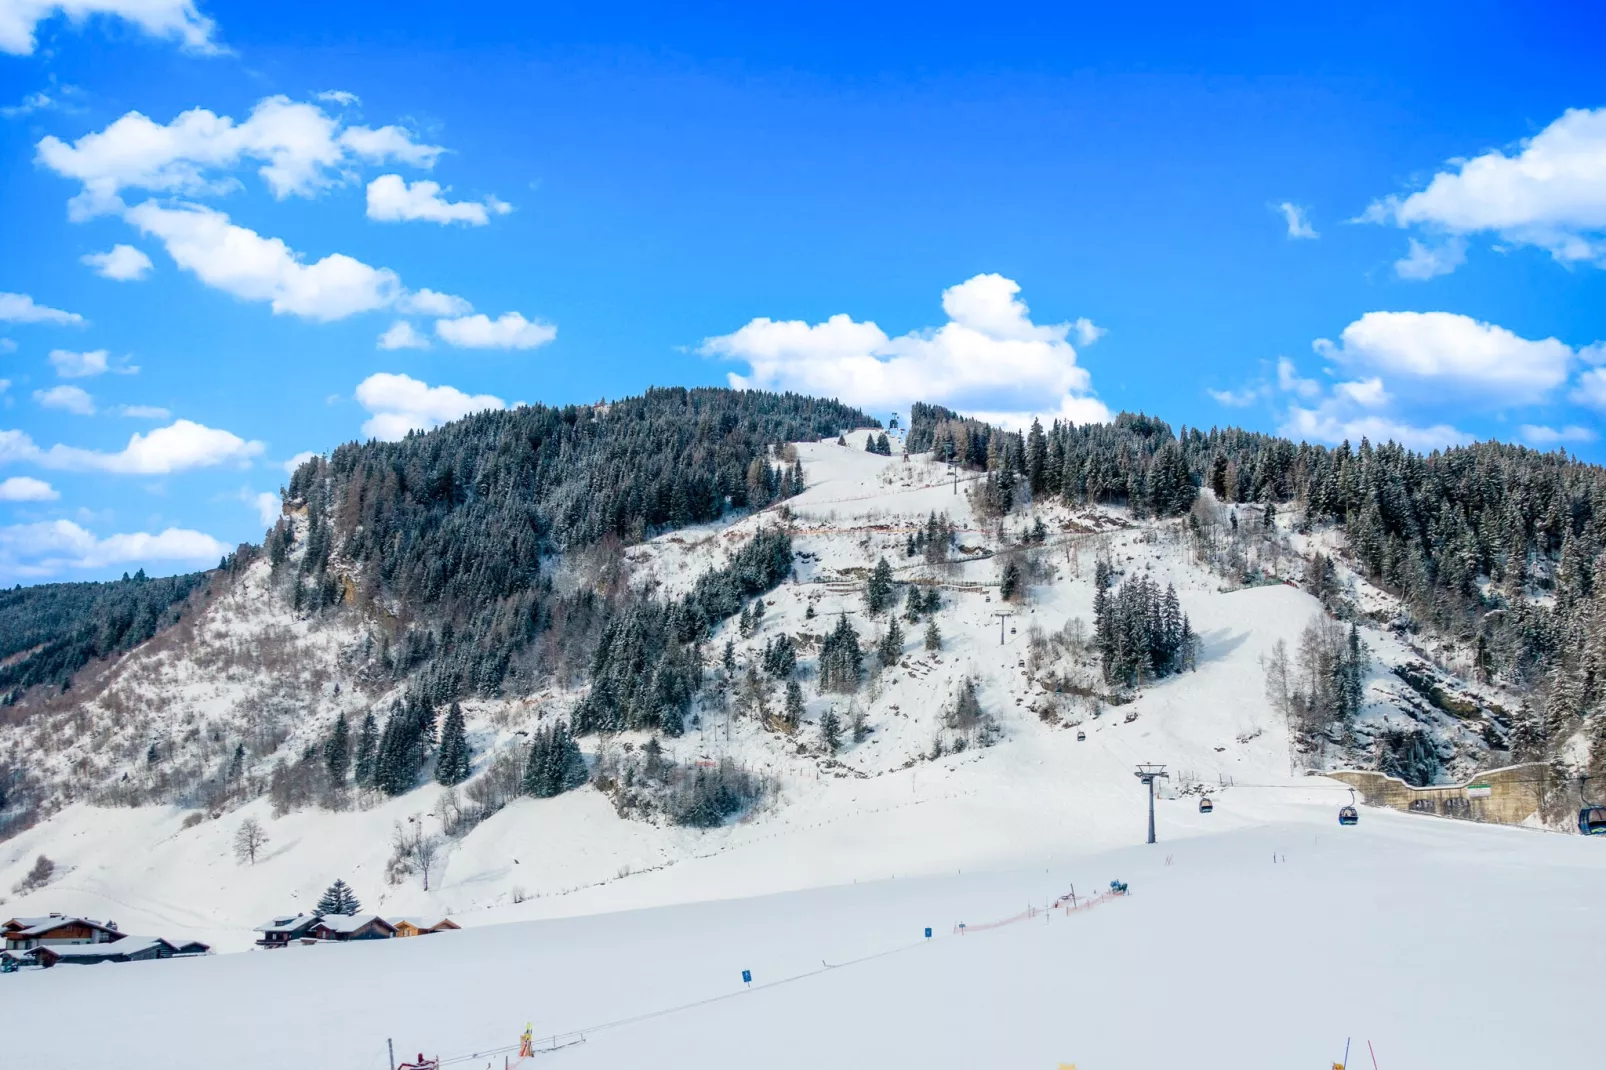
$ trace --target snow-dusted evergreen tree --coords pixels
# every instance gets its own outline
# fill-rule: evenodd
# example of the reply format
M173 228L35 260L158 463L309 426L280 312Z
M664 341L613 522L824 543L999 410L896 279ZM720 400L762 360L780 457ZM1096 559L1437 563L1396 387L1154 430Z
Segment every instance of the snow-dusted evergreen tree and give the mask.
M894 595L893 573L890 565L884 557L878 560L867 582L865 596L866 607L872 616L880 615L891 603Z
M822 692L852 692L858 689L863 669L863 655L859 645L858 633L843 614L834 628L827 634L822 642L819 663L819 685Z
M354 915L362 912L361 903L351 888L341 879L336 879L326 890L314 908L316 913L322 915L336 914L341 915Z
M888 628L881 638L877 649L878 659L882 667L886 668L895 665L902 656L903 642L903 633L896 616L890 618Z
M785 726L788 732L795 731L802 720L805 712L805 701L801 687L796 680L788 680L786 687L783 717Z
M796 668L796 644L790 635L783 634L772 640L765 643L760 660L764 670L771 678L779 680L790 677Z
M332 782L337 785L343 784L350 767L351 759L351 751L348 726L345 718L342 714L336 720L329 735L324 744L323 755L325 766Z
M453 702L443 723L436 765L435 779L441 784L450 786L461 783L468 778L471 766L471 755L466 736L464 715L458 702Z
M821 742L828 752L833 753L840 749L842 724L840 717L832 707L822 715L820 722Z
M928 623L924 633L923 641L924 649L929 652L935 652L941 650L941 633L934 617Z
M378 743L376 721L371 710L365 714L359 733L355 754L355 781L361 787L371 787L374 781L375 763Z
M587 774L583 756L566 723L560 721L550 727L539 729L533 734L525 769L523 783L526 794L542 798L553 797L586 783Z

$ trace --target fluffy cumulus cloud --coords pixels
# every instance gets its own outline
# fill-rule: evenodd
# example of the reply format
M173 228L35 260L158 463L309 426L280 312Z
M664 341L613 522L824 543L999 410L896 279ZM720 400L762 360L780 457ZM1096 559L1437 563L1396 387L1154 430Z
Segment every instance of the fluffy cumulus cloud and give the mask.
M94 415L96 408L93 398L87 392L77 386L62 385L47 389L34 391L33 396L36 402L44 408L55 409L79 415Z
M27 294L0 292L0 322L31 323L44 323L81 325L86 321L80 315L36 303L32 297Z
M282 502L279 495L271 492L260 492L248 495L248 502L257 511L260 522L265 526L273 525L282 512Z
M730 334L705 339L699 352L748 364L747 374L729 374L734 387L791 390L836 397L851 404L878 409L903 408L914 399L944 404L1013 425L1038 417L1057 417L1081 423L1109 421L1110 411L1092 394L1090 377L1069 338L1075 332L1084 345L1102 331L1082 322L1041 325L1033 322L1016 282L996 274L982 274L945 290L941 302L948 319L942 326L890 337L875 324L838 313L817 324L757 318Z
M158 533L137 532L99 537L68 519L0 527L0 575L23 577L44 577L72 569L90 569L127 564L213 564L229 551L229 546L200 531L170 527Z
M302 451L282 463L282 467L287 474L292 474L305 462L319 455L314 451Z
M109 371L109 352L103 349L83 352L58 349L50 352L48 360L59 376L65 378L80 378L97 376Z
M1441 423L1424 426L1380 415L1358 415L1333 402L1314 407L1291 406L1280 431L1284 436L1334 444L1344 441L1357 442L1364 437L1375 443L1393 441L1413 450L1428 451L1471 442L1474 437L1448 424Z
M1394 269L1399 278L1421 281L1451 273L1465 261L1466 239L1453 235L1431 243L1425 243L1415 238L1408 239L1408 251L1406 256L1395 262Z
M437 292L426 288L406 294L397 301L398 310L407 313L431 316L454 317L466 315L472 311L472 305L466 299L454 295Z
M164 475L186 470L229 464L245 465L265 448L261 442L244 440L234 434L186 420L180 420L144 434L134 433L123 449L113 453L57 444L46 449L36 445L26 433L15 430L0 430L0 462L27 462L53 469L135 475Z
M1388 197L1372 204L1362 219L1449 236L1488 233L1505 243L1535 246L1547 251L1559 262L1606 264L1606 109L1570 109L1532 138L1524 140L1511 152L1494 150L1463 160L1436 174L1425 188L1409 195ZM1441 274L1460 261L1415 245L1403 265L1416 263L1421 272L1436 264Z
M275 197L308 196L354 178L356 164L394 161L428 169L443 149L417 141L410 132L394 125L377 128L347 125L315 104L274 96L261 100L243 122L199 108L183 112L166 125L131 111L100 131L91 132L70 143L49 135L37 144L37 161L57 174L80 182L81 190L70 203L70 214L77 219L121 211L125 190L194 196L225 191L235 183L231 172L252 163Z
M273 311L326 321L389 306L403 294L399 278L389 269L375 268L344 254L330 254L308 265L280 239L266 237L230 222L228 215L193 203L169 207L148 201L128 210L127 219L146 234L160 239L177 265L191 272L208 285L244 299L270 302Z
M1284 217L1287 238L1291 240L1305 240L1318 238L1319 234L1310 223L1306 209L1291 202L1285 201L1278 204L1276 208Z
M414 349L426 349L431 347L427 337L415 329L411 323L405 320L397 320L379 336L377 344L381 350Z
M13 502L41 502L59 500L60 494L47 482L28 476L13 476L0 481L0 501Z
M118 281L135 281L143 279L152 268L152 261L143 251L126 244L116 244L109 251L89 254L82 257L81 261L92 268L102 277Z
M1577 425L1569 425L1559 428L1542 425L1524 424L1518 430L1524 440L1538 447L1548 447L1566 444L1577 444L1593 442L1599 437L1592 429Z
M1374 371L1388 376L1390 384L1406 383L1438 399L1450 393L1498 407L1538 402L1566 380L1574 350L1556 339L1528 340L1501 326L1446 312L1369 312L1345 328L1337 343L1322 338L1313 343L1318 354L1347 368Z
M0 51L18 55L30 55L36 47L36 26L59 14L78 27L94 17L115 18L131 23L149 35L174 41L190 51L209 53L218 51L215 23L199 11L193 0L0 0Z
M427 430L475 412L507 408L503 399L489 395L469 395L450 386L431 386L405 375L377 372L361 382L356 389L356 399L371 415L362 428L368 437L391 441L403 438L410 430Z
M551 342L557 335L556 327L545 322L527 320L518 312L508 312L494 320L483 314L438 320L435 326L436 334L450 345L461 348L504 349L532 349Z
M491 214L505 214L511 211L511 206L493 197L483 201L449 201L442 196L442 187L436 182L425 180L408 183L400 174L387 174L374 179L367 185L367 217L382 222L423 221L443 224L458 223L479 226L487 224Z
M1576 385L1570 396L1575 402L1606 412L1606 368L1593 368L1582 373L1579 377Z

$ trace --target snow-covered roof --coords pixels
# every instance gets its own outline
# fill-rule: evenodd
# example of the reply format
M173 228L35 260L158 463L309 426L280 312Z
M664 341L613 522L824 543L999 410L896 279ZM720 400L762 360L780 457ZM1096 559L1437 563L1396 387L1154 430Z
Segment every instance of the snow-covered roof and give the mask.
M276 916L262 925L256 927L253 931L265 933L272 932L295 932L308 927L313 923L319 920L319 915L313 914L300 913L292 916Z
M75 916L53 915L47 918L15 919L19 921L30 921L35 923L27 928L11 930L6 935L12 939L39 936L62 927L73 925L83 925L109 933L119 933L113 924Z
M111 943L63 945L48 947L49 952L59 959L94 959L112 957L130 957L159 946L166 946L170 951L175 950L171 943L159 937L126 937L122 940Z
M342 915L338 914L323 915L319 922L332 932L341 933L350 933L358 931L373 922L379 922L383 925L394 928L393 924L375 914Z
M397 927L405 923L421 930L434 929L450 921L448 916L406 916L389 918L390 925Z

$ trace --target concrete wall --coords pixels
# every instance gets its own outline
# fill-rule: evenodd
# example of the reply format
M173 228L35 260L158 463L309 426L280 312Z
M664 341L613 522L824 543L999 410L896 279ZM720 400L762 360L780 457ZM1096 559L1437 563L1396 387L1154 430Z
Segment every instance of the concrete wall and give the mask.
M1515 824L1540 820L1552 795L1549 768L1543 763L1529 763L1480 773L1464 784L1414 787L1397 778L1372 771L1339 771L1326 774L1355 788L1362 801L1369 805L1384 806L1407 812L1419 812L1490 823Z

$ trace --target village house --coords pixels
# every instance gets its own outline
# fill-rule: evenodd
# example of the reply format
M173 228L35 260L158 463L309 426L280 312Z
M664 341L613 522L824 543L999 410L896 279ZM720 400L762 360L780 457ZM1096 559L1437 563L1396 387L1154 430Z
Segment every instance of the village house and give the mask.
M294 942L303 942L311 939L308 935L308 930L321 919L317 914L299 913L294 915L277 916L253 930L263 935L256 942L257 946L265 948L277 948L287 946Z
M307 931L307 936L320 941L343 942L357 940L386 939L396 936L396 927L385 919L375 914L344 915L328 914L320 917Z
M17 917L0 924L0 932L7 950L24 951L37 947L46 946L111 943L125 939L114 922L101 922L85 918L54 913L40 917Z
M403 917L391 919L397 937L409 937L459 929L459 926L447 917Z
M129 937L112 943L101 944L40 946L30 952L35 963L46 969L61 963L70 964L92 964L104 962L131 962L203 955L210 953L210 945L197 941L170 941L157 937Z

